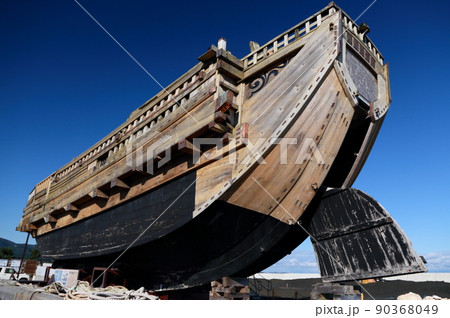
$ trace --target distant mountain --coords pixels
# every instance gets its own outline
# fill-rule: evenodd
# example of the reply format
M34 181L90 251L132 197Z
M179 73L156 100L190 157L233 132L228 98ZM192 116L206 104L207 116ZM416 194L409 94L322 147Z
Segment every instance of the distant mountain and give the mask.
M1 238L0 239L0 249L3 248L11 247L13 251L14 257L15 258L21 258L25 244L18 244L8 240ZM26 259L29 255L31 250L36 249L37 245L28 244L27 246L27 250L25 256Z

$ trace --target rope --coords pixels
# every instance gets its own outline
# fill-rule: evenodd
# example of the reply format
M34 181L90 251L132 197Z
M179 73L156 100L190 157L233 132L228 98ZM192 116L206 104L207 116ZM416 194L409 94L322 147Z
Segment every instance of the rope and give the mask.
M34 292L45 292L55 294L59 296L63 297L67 294L68 290L61 282L53 282L53 283L44 287L38 289Z
M66 288L61 282L54 282L44 287L35 289L31 295L30 300L36 293L40 293L44 292L58 295L66 300L159 300L159 296L151 295L142 287L137 290L129 290L123 286L109 286L105 288L98 288L92 287L87 281L77 281L77 284L71 289ZM23 286L23 285L16 281L16 286Z
M139 300L156 300L160 298L153 295L148 294L143 287L142 287L137 290L129 290L122 286L109 286L105 288L95 288L89 285L89 283L84 281L78 281L76 285L72 289L68 290L67 294L65 296L65 300Z

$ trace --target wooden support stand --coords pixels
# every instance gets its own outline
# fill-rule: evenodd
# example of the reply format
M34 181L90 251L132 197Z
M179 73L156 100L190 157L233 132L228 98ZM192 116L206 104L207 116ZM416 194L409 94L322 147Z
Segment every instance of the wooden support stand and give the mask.
M355 290L355 286L351 285L343 285L336 283L318 283L313 285L310 297L311 300L336 300L340 299L353 300L362 300L363 296L359 290Z
M248 286L244 285L229 277L224 277L219 281L215 281L211 282L211 288L209 300L250 300L250 290Z

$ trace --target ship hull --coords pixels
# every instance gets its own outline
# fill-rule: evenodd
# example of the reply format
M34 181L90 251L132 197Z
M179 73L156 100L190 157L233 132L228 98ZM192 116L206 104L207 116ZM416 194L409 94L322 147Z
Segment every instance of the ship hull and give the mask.
M116 267L122 270L129 285L135 287L142 285L154 289L177 289L201 285L225 276L247 276L270 266L295 248L308 236L298 222L306 222L307 211L314 211L314 198L321 187L349 187L358 174L374 142L390 101L387 68L376 50L356 39L347 45L342 35L344 26L349 23L331 3L327 8L301 23L255 53L240 60L232 56L222 40L199 58L201 62L162 92L135 111L125 123L75 160L38 184L30 195L19 230L31 232L36 239L43 256L56 260L55 266L90 270L94 267ZM356 45L361 52L346 61L345 52Z
M114 221L104 224L101 215L95 216L92 221L71 225L69 242L55 246L52 242L64 242L68 237L67 229L56 231L37 238L37 242L43 254L55 257L54 267L77 268L90 272L93 267L111 267L121 269L128 286L135 287L144 286L151 289L178 289L201 285L224 276L248 276L265 268L291 251L293 247L301 243L308 236L299 227L286 224L272 217L217 200L211 207L194 219L186 220L185 224L172 231L167 227L163 230L160 225L150 226L154 220L149 216L153 214L150 210L142 213L132 222L134 226L127 225L127 231L116 231L121 225L120 215L124 209L109 211L105 216ZM92 239L85 234L115 232L114 238L121 250L111 253L105 253L104 247L111 243L111 238L105 235L99 235L95 244L99 249L92 249ZM139 240L135 241L147 227L146 233L160 233L159 237L152 240L153 234L143 235ZM61 246L66 246L67 255L60 254ZM295 238L295 242L291 239L283 241L290 234ZM82 257L82 255L96 255L89 257ZM167 235L161 235L163 231L167 231ZM134 204L130 203L129 212ZM90 249L86 249L87 244L91 245ZM150 199L145 197L141 200Z

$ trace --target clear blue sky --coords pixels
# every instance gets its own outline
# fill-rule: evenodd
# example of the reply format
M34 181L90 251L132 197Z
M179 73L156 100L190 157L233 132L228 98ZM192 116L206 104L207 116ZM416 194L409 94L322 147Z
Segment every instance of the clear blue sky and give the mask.
M141 69L72 1L27 1L1 0L0 5L0 104L2 129L0 135L0 237L22 243L27 235L15 231L28 195L34 185L92 145L124 121L130 113L159 91L158 85ZM357 22L368 22L372 30L369 35L390 64L391 84L393 101L385 123L369 159L355 185L379 200L405 230L419 254L428 256L441 266L437 271L450 271L450 209L449 205L450 155L449 145L450 91L449 71L450 39L448 32L450 5L447 1L378 1ZM221 37L226 37L229 51L241 58L248 53L248 41L264 43L327 5L328 1L164 1L79 1L164 87L197 63L197 58ZM355 20L373 1L345 1L336 2ZM311 253L311 245L306 243L284 261L297 265L286 269L300 271L297 256Z

